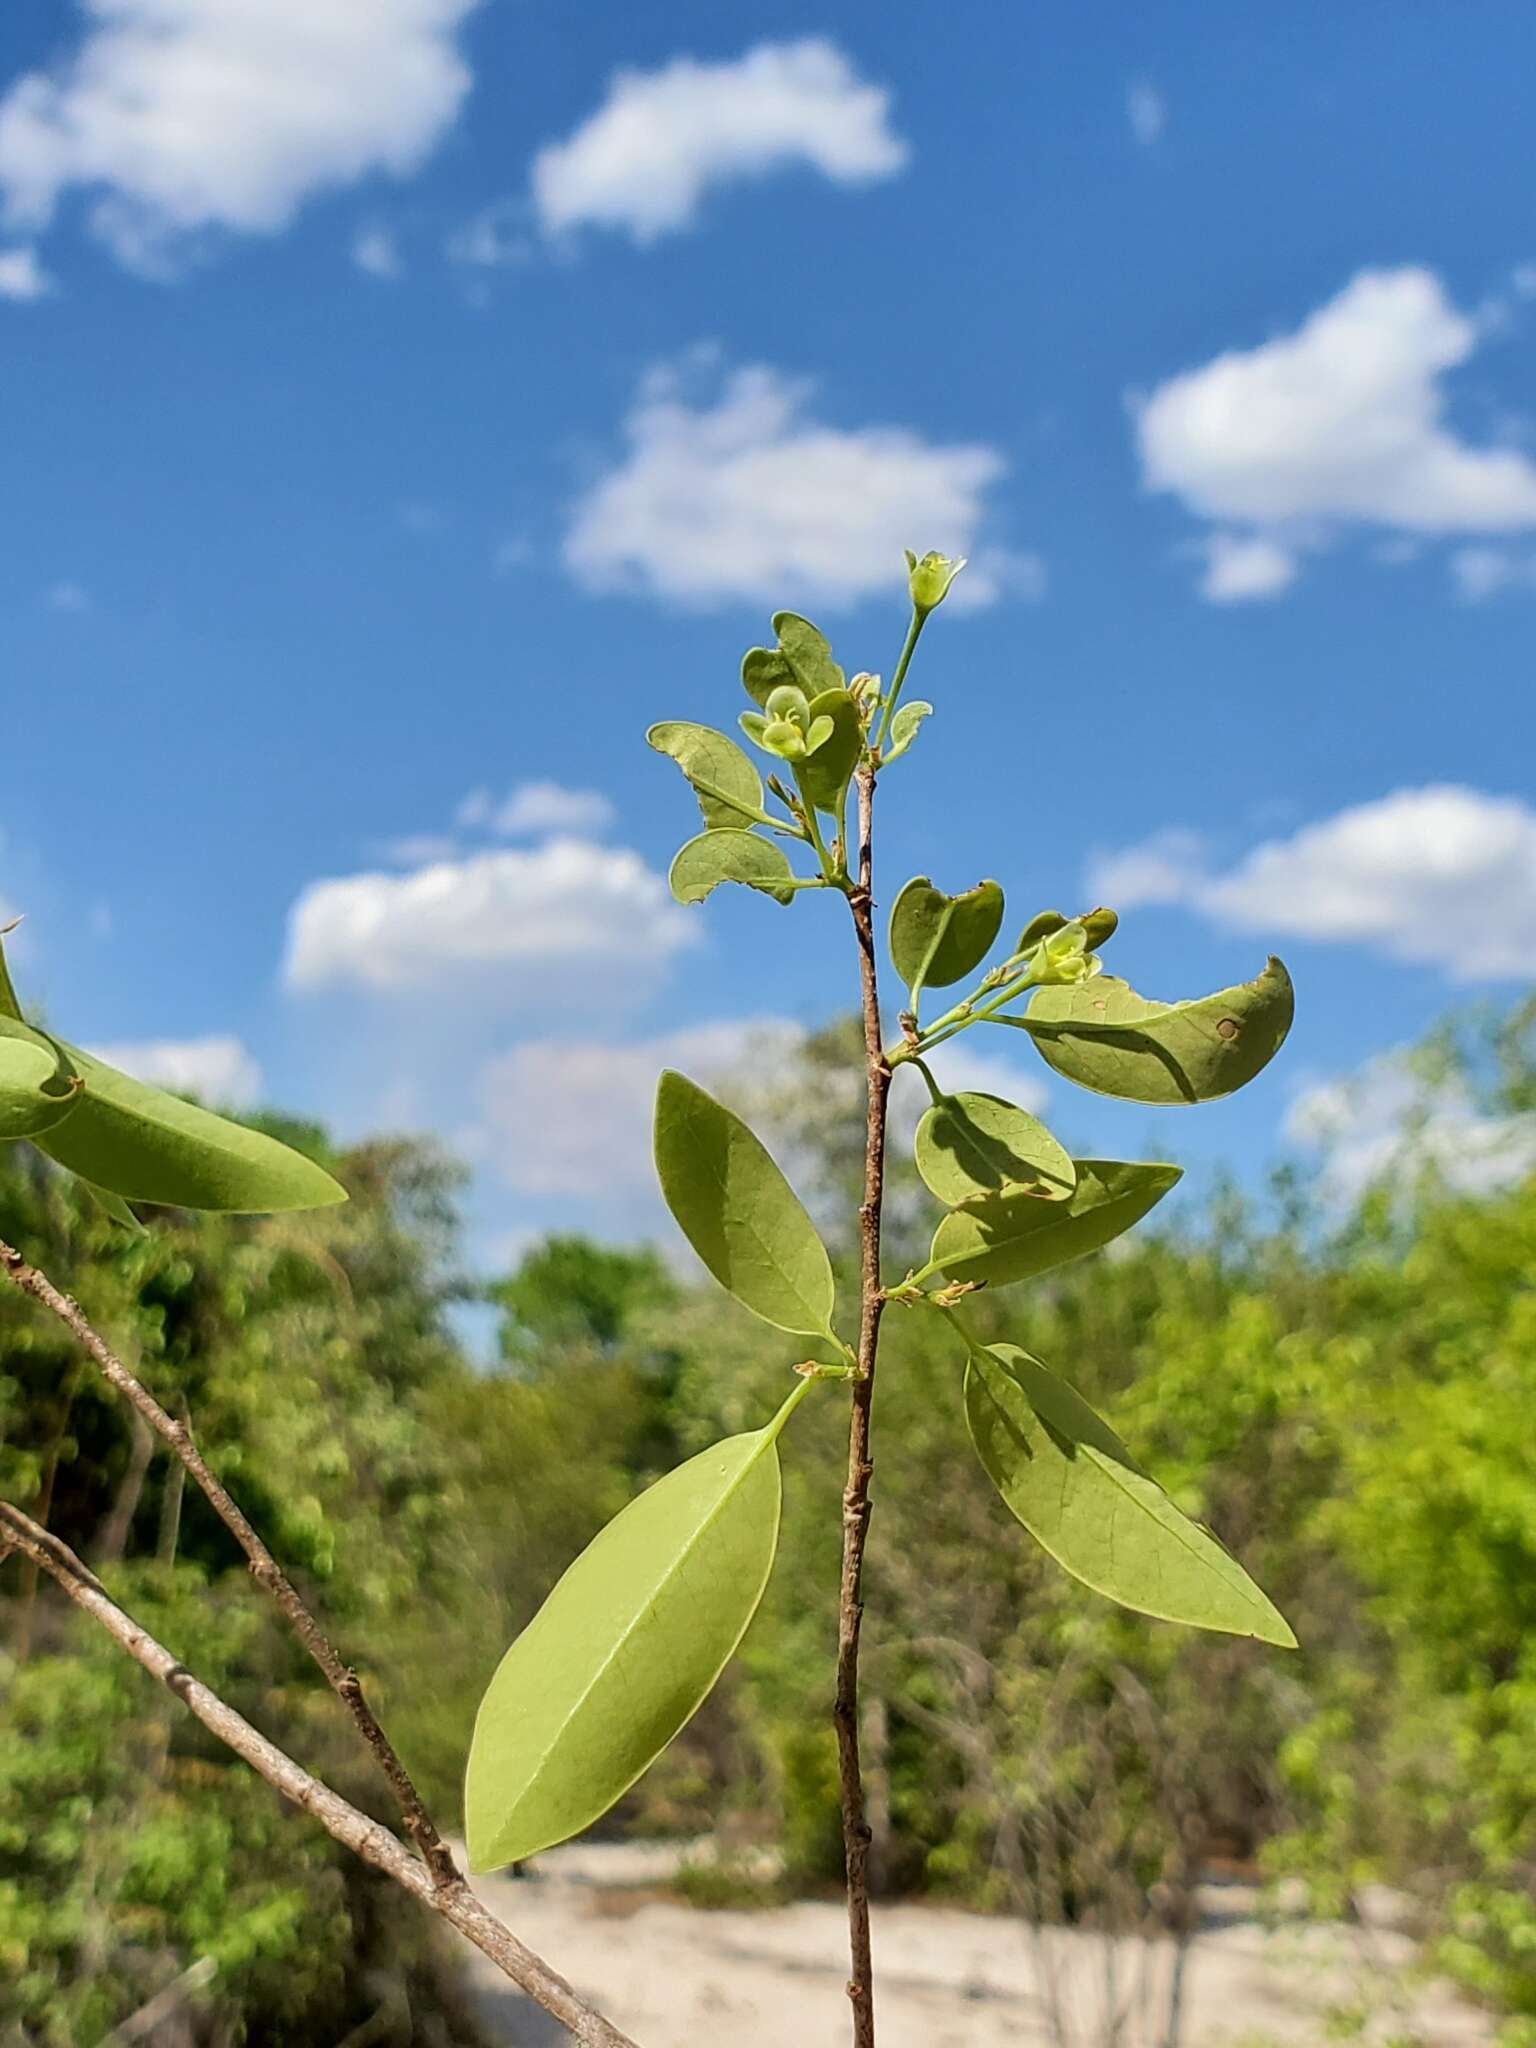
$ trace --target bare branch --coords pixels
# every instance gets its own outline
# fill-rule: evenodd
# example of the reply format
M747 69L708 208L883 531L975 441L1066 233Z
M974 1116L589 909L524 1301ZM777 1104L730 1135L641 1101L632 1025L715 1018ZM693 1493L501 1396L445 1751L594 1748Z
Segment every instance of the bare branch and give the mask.
M859 950L862 1013L866 1052L867 1113L864 1188L860 1210L861 1312L857 1378L852 1382L848 1472L843 1501L843 1542L834 1715L838 1742L840 1795L852 1967L847 1992L852 2003L854 2048L875 2048L868 1881L871 1833L866 1816L859 1747L858 1659L862 1613L862 1570L870 1516L871 1420L880 1323L883 1310L880 1257L887 1099L891 1078L882 1043L872 911L872 813L876 773L872 764L857 775L859 840L857 882L848 892Z
M204 1461L186 1424L166 1412L88 1321L79 1306L9 1244L0 1239L0 1270L63 1323L109 1382L178 1459L246 1555L253 1577L264 1586L347 1710L390 1785L404 1821L435 1882L446 1885L459 1879L457 1867L404 1765L370 1707L357 1674L341 1658L319 1624L236 1502Z
M636 2044L584 2001L572 1987L487 1910L456 1871L450 1882L439 1882L393 1833L346 1801L274 1745L119 1607L76 1555L13 1505L0 1501L0 1548L15 1548L52 1578L76 1606L93 1618L138 1664L163 1684L214 1735L280 1793L318 1821L332 1837L459 1930L515 1984L570 2030L582 2048L636 2048Z

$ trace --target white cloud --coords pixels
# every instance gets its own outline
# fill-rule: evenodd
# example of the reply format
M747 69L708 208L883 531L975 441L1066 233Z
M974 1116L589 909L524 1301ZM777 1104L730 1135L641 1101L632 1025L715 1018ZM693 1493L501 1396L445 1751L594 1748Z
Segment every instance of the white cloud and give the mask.
M808 410L812 387L766 366L743 367L725 375L714 402L689 403L689 386L715 361L711 350L648 371L625 425L628 453L578 502L562 551L569 572L588 589L637 591L704 607L741 599L815 602L835 608L905 583L904 547L970 555L949 603L986 605L1011 588L1036 596L1043 571L1035 558L976 547L989 492L1008 466L998 451L981 443L934 445L905 427L836 428L817 421Z
M1137 80L1128 87L1126 97L1127 116L1135 141L1144 146L1150 146L1160 138L1166 126L1166 104L1162 94L1147 80Z
M1265 534L1247 535L1218 531L1203 544L1207 566L1201 585L1202 594L1211 602L1239 602L1276 596L1294 581L1298 565L1295 553Z
M697 937L698 929L670 899L665 881L632 852L561 836L533 850L500 850L431 863L404 874L366 873L315 882L305 889L290 911L285 980L297 990L349 984L376 991L427 992L451 973L516 972L521 992L534 998L547 994L551 975L585 976L622 969L644 976Z
M55 281L44 271L35 248L29 244L0 249L0 297L20 302L34 302L56 290Z
M208 228L265 234L280 231L309 196L380 171L401 177L415 170L452 122L471 83L455 34L478 0L123 0L83 0L87 31L76 49L49 71L31 71L13 82L0 105L0 190L12 225L36 232L48 227L63 196L75 187L98 194L92 228L129 267L163 274L186 236Z
M1536 1117L1495 1115L1479 1109L1466 1082L1457 1076L1429 1078L1408 1051L1377 1055L1352 1077L1313 1084L1296 1097L1286 1117L1285 1134L1293 1143L1322 1153L1324 1198L1345 1204L1389 1176L1399 1180L1426 1168L1435 1170L1454 1190L1482 1194L1517 1181L1536 1170Z
M717 1086L751 1056L780 1059L804 1037L800 1028L780 1018L759 1017L690 1027L629 1044L548 1039L523 1043L488 1063L482 1074L481 1103L488 1145L483 1147L509 1185L525 1195L576 1195L629 1199L653 1188L651 1125L656 1082L663 1067L675 1067L703 1084Z
M563 832L596 834L614 822L615 810L610 800L599 791L569 789L551 781L536 781L518 785L489 818L490 830L507 837Z
M88 1048L97 1057L140 1080L178 1092L195 1095L210 1103L233 1108L247 1107L257 1100L262 1088L262 1070L241 1040L231 1035L214 1035L188 1040L157 1040L119 1043Z
M1459 596L1468 603L1480 603L1506 590L1536 588L1536 555L1487 544L1478 544L1456 550L1451 557L1450 568Z
M90 596L80 583L66 579L53 583L46 592L44 600L49 609L62 613L77 615L87 612L92 608Z
M1508 533L1536 526L1536 464L1514 447L1469 445L1446 422L1445 374L1469 360L1488 328L1450 304L1439 278L1425 268L1363 271L1295 331L1245 351L1231 351L1167 381L1136 406L1136 431L1146 487L1172 493L1199 517L1241 527L1293 556L1298 547L1323 547L1342 526L1363 525L1416 534Z
M1194 834L1166 834L1093 863L1088 880L1090 893L1123 909L1143 903L1184 903L1235 930L1365 946L1399 960L1432 965L1459 982L1528 978L1536 949L1536 811L1522 801L1452 784L1397 791L1259 846L1226 872L1217 872Z
M892 176L905 166L909 149L888 125L889 92L861 80L844 54L826 39L810 38L791 43L760 43L733 62L703 63L684 55L655 72L621 72L613 78L604 104L567 139L541 149L532 167L533 202L545 234L556 235L586 225L626 230L641 246L692 225L707 190L796 165L810 166L835 183L856 186Z
M372 223L359 227L352 244L351 255L355 266L367 274L383 281L397 281L404 275L405 267L393 230L383 223Z

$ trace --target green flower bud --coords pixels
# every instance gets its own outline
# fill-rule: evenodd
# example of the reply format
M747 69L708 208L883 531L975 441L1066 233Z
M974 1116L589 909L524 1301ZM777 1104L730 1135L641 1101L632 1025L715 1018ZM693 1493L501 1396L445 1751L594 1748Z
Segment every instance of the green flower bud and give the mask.
M1108 941L1118 928L1118 915L1114 910L1101 906L1083 915L1081 921L1089 948L1095 949Z
M954 578L966 564L966 557L948 558L936 552L929 552L919 560L909 548L905 553L909 571L909 587L913 606L920 615L926 615L943 601Z

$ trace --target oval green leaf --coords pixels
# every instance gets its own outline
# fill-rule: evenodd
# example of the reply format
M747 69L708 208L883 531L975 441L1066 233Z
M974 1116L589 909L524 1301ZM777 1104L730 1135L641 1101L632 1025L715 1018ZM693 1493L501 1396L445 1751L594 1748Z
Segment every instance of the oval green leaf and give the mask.
M39 1149L96 1187L129 1200L177 1207L249 1213L315 1208L346 1200L345 1190L318 1164L282 1143L130 1077L72 1046L64 1048L85 1082L79 1103L63 1123L38 1138Z
M693 788L707 827L738 828L758 817L763 807L763 785L750 759L730 738L712 728L684 721L668 721L651 726L646 735L650 747L676 761Z
M792 902L795 890L787 885L794 879L787 857L775 842L742 829L711 829L686 843L674 858L668 878L673 897L684 906L702 902L720 883L733 882L755 888L782 904Z
M34 1137L58 1125L79 1106L82 1084L78 1073L62 1046L9 1015L0 1013L0 1141Z
M930 1191L950 1207L1013 1187L1035 1199L1066 1200L1076 1188L1076 1167L1065 1150L1038 1118L990 1094L968 1092L949 1096L929 1108L918 1125L914 1143L917 1171Z
M910 748L922 723L933 711L932 704L924 700L909 700L898 708L892 720L889 745L884 756L886 763L894 761Z
M1295 1648L1297 1639L1276 1608L1210 1532L1183 1514L1075 1389L1016 1346L1002 1344L973 1352L967 1366L964 1394L968 1427L980 1461L1012 1514L1065 1570L1098 1592L1142 1614Z
M767 1585L777 1541L781 1495L775 1425L725 1440L685 1463L631 1502L576 1559L502 1660L480 1705L468 1761L465 1806L469 1861L476 1872L492 1869L563 1841L598 1819L636 1781L697 1710L743 1637Z
M776 1163L743 1120L681 1074L667 1069L659 1079L655 1111L655 1159L661 1187L669 1209L705 1266L739 1302L768 1323L794 1334L820 1338L830 1336L835 1294L830 1258L812 1222Z
M831 720L831 733L801 765L799 776L805 792L820 810L836 813L858 760L864 738L856 703L844 688L826 691L810 701L809 708L813 721Z
M1004 912L1004 893L997 882L987 879L961 895L947 896L921 875L905 884L892 908L889 941L892 963L915 997L923 987L945 987L964 977L982 961L995 940Z
M778 639L780 654L791 671L792 678L811 700L825 691L847 687L844 672L833 658L828 640L811 622L792 612L781 612L773 616L772 624Z
M1002 1019L1028 1031L1039 1053L1056 1072L1094 1092L1156 1106L1210 1101L1230 1094L1255 1077L1273 1057L1289 1033L1294 1011L1294 990L1288 971L1273 957L1258 978L1198 1000L1172 1004L1147 1001L1118 978L1103 975L1072 987L1045 987L1036 992L1022 1017Z
M931 1264L952 1279L981 1281L996 1288L1028 1279L1099 1249L1139 1222L1181 1178L1181 1169L1170 1164L1076 1160L1076 1186L1067 1201L1044 1202L1026 1192L1012 1190L975 1199L952 1211L940 1222L932 1244Z

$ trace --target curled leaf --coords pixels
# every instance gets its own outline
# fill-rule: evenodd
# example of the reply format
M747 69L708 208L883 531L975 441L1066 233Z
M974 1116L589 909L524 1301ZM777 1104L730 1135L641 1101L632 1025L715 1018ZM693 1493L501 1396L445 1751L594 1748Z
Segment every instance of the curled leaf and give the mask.
M974 1349L967 1365L964 1395L968 1427L979 1459L1011 1513L1067 1571L1095 1590L1137 1612L1295 1648L1296 1637L1274 1606L1212 1533L1183 1514L1157 1483L1137 1465L1121 1440L1069 1384L1013 1344Z
M774 841L745 830L717 829L706 831L686 843L675 856L669 875L670 890L677 902L687 905L701 902L720 884L733 881L756 889L784 905L793 900L792 871L787 857Z
M83 1085L76 1066L60 1043L7 1014L0 1013L0 1141L36 1137L63 1122L78 1106Z
M1028 1031L1039 1053L1057 1073L1095 1092L1157 1106L1208 1101L1230 1094L1251 1080L1273 1058L1289 1031L1294 1011L1294 989L1281 961L1272 958L1258 978L1201 999L1172 1004L1148 1001L1118 978L1102 975L1080 986L1043 988L1036 992L1022 1016L998 1020Z

